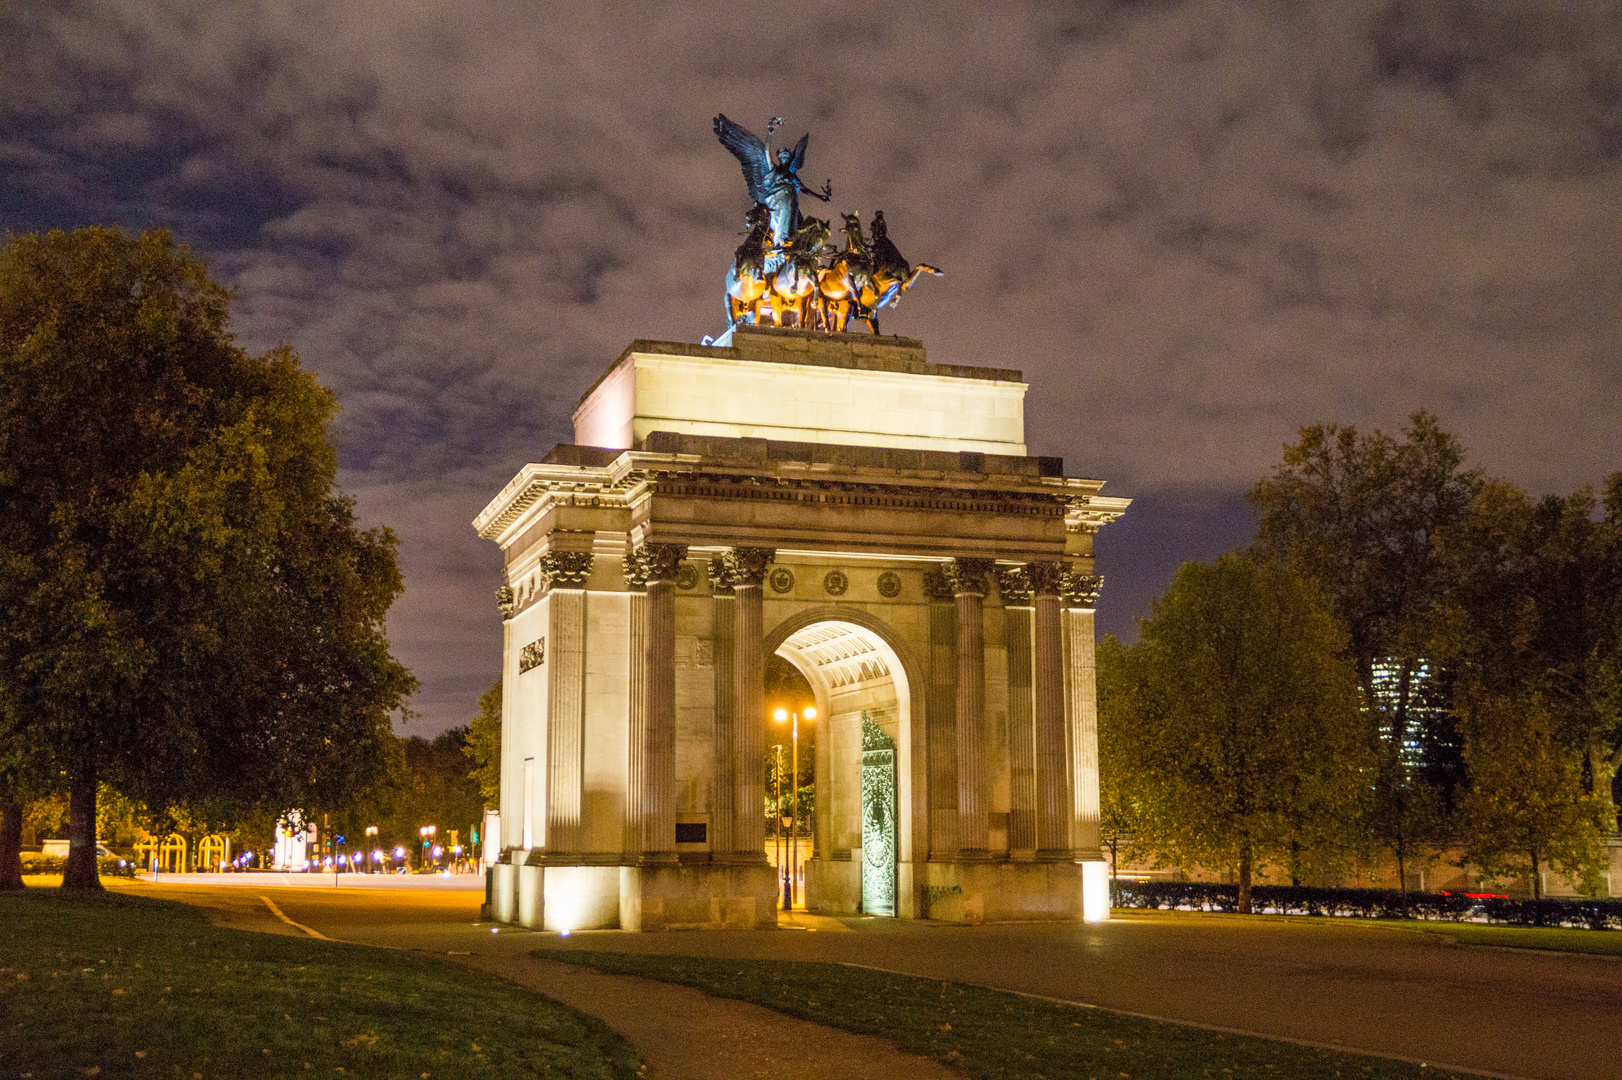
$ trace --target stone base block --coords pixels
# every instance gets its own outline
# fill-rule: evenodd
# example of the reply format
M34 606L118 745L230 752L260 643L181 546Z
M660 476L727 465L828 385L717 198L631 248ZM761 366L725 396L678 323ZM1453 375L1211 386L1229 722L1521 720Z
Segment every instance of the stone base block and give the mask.
M510 924L517 920L516 867L509 863L498 863L491 867L492 877L490 899L490 917L497 922Z
M984 922L1038 920L1081 920L1084 915L1084 864L1072 862L1022 862L944 863L925 863L920 900L921 914L927 918L976 924Z
M774 869L767 865L749 866L714 865L699 867L666 866L652 867L620 867L619 926L626 930L712 929L751 929L776 927L777 909L777 881Z
M621 887L621 866L545 866L544 871L544 929L566 933L578 929L609 929L620 927Z
M853 859L838 861L816 858L807 860L804 865L804 885L807 909L825 915L852 915L860 913L862 889L861 870L858 851Z
M544 876L545 866L526 864L516 866L517 888L517 908L515 920L521 926L531 929L542 929L544 917Z

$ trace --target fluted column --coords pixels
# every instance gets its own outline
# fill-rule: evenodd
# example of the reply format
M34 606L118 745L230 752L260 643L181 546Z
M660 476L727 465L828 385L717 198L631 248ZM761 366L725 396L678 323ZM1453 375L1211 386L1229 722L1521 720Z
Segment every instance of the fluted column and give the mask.
M716 859L724 861L734 852L737 809L735 679L735 643L736 599L724 558L716 555L709 564L709 576L712 586L712 623L714 718L712 752L713 783L710 816L710 850Z
M645 653L646 717L643 852L641 862L648 864L675 864L675 741L675 611L674 596L676 571L687 552L685 544L652 543L641 546L637 553L646 577L647 601L647 641Z
M1063 566L1059 562L1041 562L1028 565L1027 572L1033 588L1033 665L1034 671L1037 858L1068 861L1071 857L1072 794L1066 757L1065 664L1060 594Z
M1102 859L1100 844L1100 811L1097 736L1096 679L1094 612L1102 577L1067 572L1060 585L1065 617L1065 662L1069 692L1068 727L1071 775L1071 845L1077 860Z
M998 587L1003 599L1005 641L1007 664L1007 696L1008 742L1010 765L1010 807L1008 844L1011 857L1031 858L1037 847L1036 819L1035 741L1033 704L1032 619L1032 591L1030 579L1024 568L999 566L996 571Z
M549 611L548 681L546 847L549 860L564 859L580 850L583 781L586 583L594 560L590 552L548 552L539 562Z
M765 670L762 590L767 567L775 557L774 549L742 547L728 550L722 558L735 595L734 666L734 775L736 795L733 860L751 863L764 861L764 678Z
M984 559L956 559L946 571L953 585L956 613L956 693L959 859L989 859L989 779L985 766L986 749L983 606L992 561Z
M927 571L923 580L928 601L930 650L926 708L927 736L927 793L929 813L928 838L929 854L932 859L947 861L955 860L958 849L957 817L956 662L955 599L951 582L939 568Z
M623 569L629 595L628 644L628 718L624 832L624 853L628 862L637 862L643 853L643 839L646 829L647 754L648 750L647 704L647 676L648 614L645 571L636 552L624 556Z

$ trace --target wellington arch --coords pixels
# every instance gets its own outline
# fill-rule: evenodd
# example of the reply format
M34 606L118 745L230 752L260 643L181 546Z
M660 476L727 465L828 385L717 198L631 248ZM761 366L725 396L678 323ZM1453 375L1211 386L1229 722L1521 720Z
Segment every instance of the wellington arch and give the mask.
M504 553L504 665L500 859L492 872L491 907L496 920L552 929L775 926L779 889L765 850L766 657L780 655L807 679L818 708L814 850L804 866L804 900L810 911L966 921L1107 918L1107 877L1099 848L1093 622L1098 586L1092 536L1129 504L1101 494L1102 481L1066 475L1061 460L1027 454L1022 374L1009 369L931 364L917 340L740 325L711 345L635 341L585 393L575 414L575 439L522 469L473 524Z

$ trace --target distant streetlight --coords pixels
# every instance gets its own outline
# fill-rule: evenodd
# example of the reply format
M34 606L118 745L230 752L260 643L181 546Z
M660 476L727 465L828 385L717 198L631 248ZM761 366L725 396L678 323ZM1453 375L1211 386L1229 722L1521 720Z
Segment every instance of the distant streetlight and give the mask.
M430 848L437 833L437 826L431 824L423 826L419 830L423 847L423 865L425 869L429 859Z
M808 723L817 717L816 708L807 706L802 712L793 712L778 707L773 716L779 724L792 720L793 771L792 789L793 793L789 864L789 887L785 900L785 909L792 909L795 881L797 874L798 825L798 723L802 714Z
M365 827L364 833L366 840L366 844L375 848L376 840L378 833L378 827L374 825ZM374 849L374 862L381 861L376 857L377 853Z

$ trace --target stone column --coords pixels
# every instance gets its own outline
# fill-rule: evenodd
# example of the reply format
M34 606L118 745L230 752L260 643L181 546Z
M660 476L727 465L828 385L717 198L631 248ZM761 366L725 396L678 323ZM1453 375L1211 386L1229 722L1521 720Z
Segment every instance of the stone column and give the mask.
M967 558L954 560L946 572L953 586L956 613L956 693L959 859L967 861L989 859L989 784L984 762L986 751L983 606L992 560Z
M724 558L716 556L709 563L709 576L712 586L712 614L714 713L712 757L713 779L709 841L713 859L724 862L734 852L738 794L735 755L735 643L736 599Z
M676 863L675 838L675 755L676 733L675 682L675 574L687 551L685 544L649 543L637 550L647 580L647 643L645 653L646 721L642 859L643 864L672 864Z
M549 552L540 559L542 581L549 604L548 688L547 823L545 836L549 861L580 852L583 778L586 584L594 558L589 552Z
M1032 585L1025 568L999 567L995 572L1003 600L1006 644L1010 772L1009 852L1012 857L1031 858L1037 848L1036 823L1037 810L1034 714L1032 692L1033 675L1032 654Z
M734 777L736 796L733 836L733 861L751 864L764 862L764 671L763 585L767 567L775 557L774 549L742 547L731 549L722 557L735 594L734 667Z
M1065 661L1068 689L1068 736L1070 756L1072 812L1070 841L1076 860L1101 860L1094 624L1095 607L1102 577L1066 572L1059 587L1065 611Z
M926 701L928 832L929 857L938 861L954 861L958 850L957 813L956 678L956 632L953 588L944 571L935 568L925 572L924 589L929 602L929 636L930 646L927 697Z
M645 572L638 554L631 552L624 556L623 569L629 595L628 655L629 663L627 760L623 851L628 862L637 862L643 853L643 837L646 830L647 742L647 678L648 614Z
M1060 592L1064 566L1057 562L1031 563L1026 569L1034 592L1033 613L1037 858L1054 861L1069 861L1072 856L1071 832L1072 798L1066 755L1066 686Z

